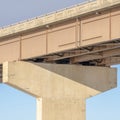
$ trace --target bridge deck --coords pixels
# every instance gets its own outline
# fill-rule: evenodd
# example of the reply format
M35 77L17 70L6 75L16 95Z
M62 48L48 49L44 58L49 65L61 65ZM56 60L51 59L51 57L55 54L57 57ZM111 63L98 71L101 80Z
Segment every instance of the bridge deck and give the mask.
M0 37L4 37L18 33L23 32L40 27L47 26L45 25L51 24L62 21L69 19L83 16L92 13L90 12L95 12L95 11L97 12L101 10L103 10L117 6L119 6L120 2L119 0L94 0L90 1L87 1L78 5L58 11L42 16L31 19L24 21L8 26L4 27L0 29Z
M98 1L93 1L89 3L84 4L61 11L42 17L18 24L1 29L0 30L0 63L5 61L24 60L31 60L37 62L45 62L60 63L64 63L88 65L92 65L109 66L113 64L116 64L120 62L120 4L120 0L96 0Z

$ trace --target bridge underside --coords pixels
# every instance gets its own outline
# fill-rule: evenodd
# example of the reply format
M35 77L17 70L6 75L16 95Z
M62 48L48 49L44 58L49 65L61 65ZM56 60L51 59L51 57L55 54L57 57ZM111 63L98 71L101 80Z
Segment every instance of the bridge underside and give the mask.
M117 6L109 7L108 8L90 12L88 14L78 15L78 16L63 20L59 20L58 22L52 23L52 22L43 26L41 26L34 28L28 29L27 31L23 31L16 33L12 34L11 32L13 32L17 30L19 31L19 27L17 25L9 28L9 27L2 30L4 34L9 34L5 36L0 35L0 63L2 63L6 61L15 61L20 60L38 62L48 63L67 64L75 64L95 66L108 66L120 63L120 5L118 4ZM51 20L55 14L51 14L46 20ZM22 27L26 29L30 26L26 23ZM67 15L66 11L62 11L60 15L64 13ZM77 8L76 7L70 10L73 11ZM37 24L33 19L33 23L36 25ZM94 5L98 1L95 1L95 3L93 1Z
M77 64L89 66L109 66L113 65L118 64L120 63L120 39L119 39L108 42L105 42L97 44L87 46L76 49L72 49L67 51L60 52L47 55L39 57L37 57L25 60L26 61L40 62L47 63L65 64Z

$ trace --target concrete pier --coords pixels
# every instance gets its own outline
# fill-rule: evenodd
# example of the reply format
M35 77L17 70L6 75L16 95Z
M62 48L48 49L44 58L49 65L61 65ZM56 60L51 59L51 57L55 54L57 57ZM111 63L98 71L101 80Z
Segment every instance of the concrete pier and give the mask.
M112 68L100 67L82 66L78 65L64 65L54 64L34 63L18 61L16 62L7 62L3 63L3 78L2 82L16 88L21 90L35 97L36 97L37 103L37 120L85 120L85 115L86 111L85 100L90 97L110 89L116 87L116 75L116 69Z

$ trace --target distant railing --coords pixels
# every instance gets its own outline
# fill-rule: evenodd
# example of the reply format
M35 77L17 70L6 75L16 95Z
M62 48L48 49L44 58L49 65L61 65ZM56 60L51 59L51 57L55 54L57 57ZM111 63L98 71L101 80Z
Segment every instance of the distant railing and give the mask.
M75 6L58 11L42 16L37 17L35 18L20 22L21 23L17 23L9 26L4 27L0 29L0 37L2 37L16 33L28 30L34 28L36 28L42 26L47 25L51 23L66 19L70 19L68 18L79 16L84 14L90 12L101 9L106 7L110 7L114 5L120 4L120 0L91 0L87 1L83 3L79 4Z

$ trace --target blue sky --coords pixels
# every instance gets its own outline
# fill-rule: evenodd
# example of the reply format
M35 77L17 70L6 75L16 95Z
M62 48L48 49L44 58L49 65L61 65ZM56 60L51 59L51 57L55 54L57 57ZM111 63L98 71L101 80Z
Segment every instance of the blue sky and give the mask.
M37 0L0 0L0 27L1 27L31 18L54 11L77 4L85 0L43 0L45 1ZM0 120L36 120L36 99L31 96L8 86L3 84L0 84ZM86 101L87 103L87 120L120 120L120 71L120 65L117 65L118 71L118 87L114 89L101 94L91 98Z

